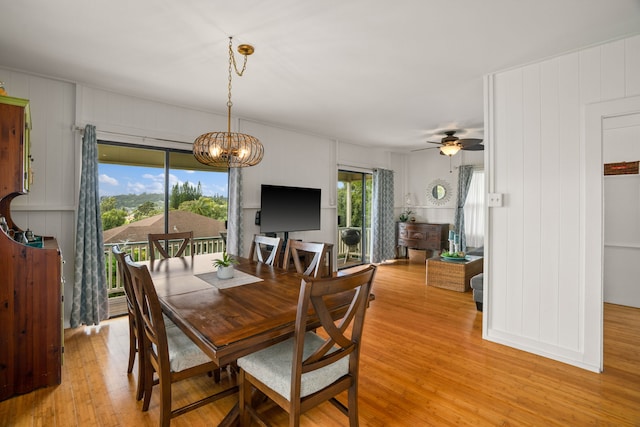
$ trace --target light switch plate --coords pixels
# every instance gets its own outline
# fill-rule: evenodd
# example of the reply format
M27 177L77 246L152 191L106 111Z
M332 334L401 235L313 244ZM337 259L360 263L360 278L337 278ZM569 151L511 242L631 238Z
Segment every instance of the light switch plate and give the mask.
M503 194L501 193L489 193L488 196L488 206L491 207L502 207L503 205Z

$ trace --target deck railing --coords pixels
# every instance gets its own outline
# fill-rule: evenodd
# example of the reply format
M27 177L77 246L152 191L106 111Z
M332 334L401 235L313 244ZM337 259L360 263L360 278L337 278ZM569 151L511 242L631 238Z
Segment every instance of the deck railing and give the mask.
M104 244L107 286L109 299L109 312L110 316L122 315L126 313L126 302L124 298L124 288L117 270L117 263L111 248L117 244ZM194 238L194 254L213 253L223 252L224 248L224 240L219 236L215 237ZM340 265L340 260L346 259L347 252L352 257L362 260L362 243L363 239L356 245L350 247L343 242L340 236L343 230L356 227L339 227L336 240L338 265ZM148 254L149 249L147 240L146 241L132 242L117 243L123 251L131 255L134 261L146 261L149 259ZM173 255L179 248L181 241L169 241L169 254ZM371 229L367 228L365 231L366 242L370 242L371 234ZM369 253L365 252L365 258L368 258ZM186 256L191 255L189 248Z
M109 301L109 313L110 317L126 313L126 302L124 298L124 287L121 282L116 259L112 252L112 247L118 245L120 249L130 255L134 261L146 261L149 259L148 252L149 248L147 240L138 242L130 242L106 244L104 246L107 286ZM193 246L194 254L201 254L223 252L224 248L224 240L219 236L215 237L194 238ZM178 251L182 240L170 241L169 242L168 253L171 255ZM184 255L191 256L191 250L189 247Z

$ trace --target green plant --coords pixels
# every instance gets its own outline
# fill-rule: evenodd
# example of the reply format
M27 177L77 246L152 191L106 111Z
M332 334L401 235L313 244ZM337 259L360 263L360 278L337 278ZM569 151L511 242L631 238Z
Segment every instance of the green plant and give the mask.
M401 222L405 222L409 220L410 216L410 215L414 212L408 209L404 211L399 215L399 219Z
M222 254L222 258L216 259L212 262L215 267L228 267L234 264L238 264L238 261L233 258L225 251Z

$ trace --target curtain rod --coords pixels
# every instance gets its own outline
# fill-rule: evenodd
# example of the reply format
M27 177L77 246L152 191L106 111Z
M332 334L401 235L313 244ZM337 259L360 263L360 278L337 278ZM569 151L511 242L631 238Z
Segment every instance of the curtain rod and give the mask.
M350 169L351 171L358 172L367 172L371 173L377 168L367 168L360 166L351 165L338 163L337 165L339 169L340 168Z
M155 141L172 143L185 144L191 144L191 142L180 141L176 140L160 138L129 134L121 132L107 131L96 129L96 133L122 136L124 137L141 139L142 142L149 141ZM72 129L74 131L83 134L85 128L73 124Z

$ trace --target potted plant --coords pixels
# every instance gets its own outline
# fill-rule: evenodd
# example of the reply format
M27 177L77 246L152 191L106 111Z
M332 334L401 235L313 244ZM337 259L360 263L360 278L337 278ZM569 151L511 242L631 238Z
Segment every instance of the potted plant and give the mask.
M405 222L409 220L410 219L410 215L414 212L408 209L404 211L399 215L399 219L401 222Z
M234 275L234 269L233 265L239 262L233 258L225 251L222 253L222 257L213 261L213 265L218 268L216 274L219 279L231 279Z

